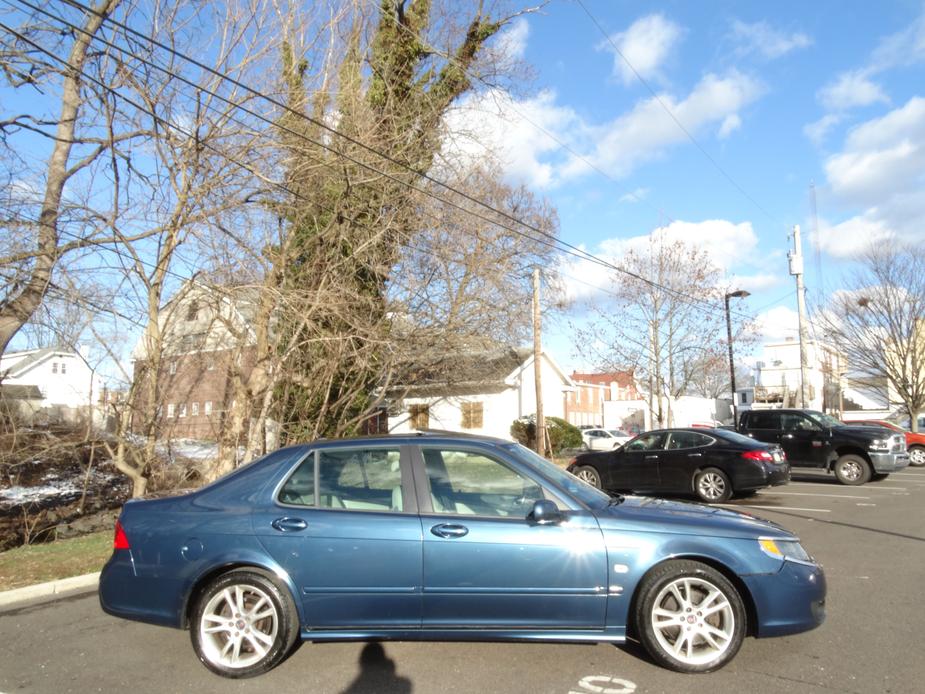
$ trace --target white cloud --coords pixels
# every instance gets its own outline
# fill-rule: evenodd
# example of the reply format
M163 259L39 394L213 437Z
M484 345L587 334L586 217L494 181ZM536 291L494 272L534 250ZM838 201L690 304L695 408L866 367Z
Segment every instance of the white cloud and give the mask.
M856 107L866 106L878 102L889 103L889 99L883 91L880 86L870 80L867 71L851 71L842 74L832 83L825 86L817 93L817 97L824 107L831 111L844 111Z
M827 136L830 130L842 121L842 116L838 114L827 114L817 121L806 125L803 129L804 134L817 146L821 145Z
M625 203L632 204L640 202L646 198L650 192L649 188L640 187L623 195L618 199L618 203Z
M529 36L529 24L525 18L519 17L509 25L507 29L498 36L495 47L498 52L508 58L520 59L524 57Z
M724 120L717 134L718 139L725 139L732 133L740 128L742 124L741 118L736 112L727 116Z
M736 19L732 25L732 39L737 45L736 51L738 55L745 55L751 53L756 53L769 60L779 58L794 50L805 48L812 45L813 41L808 35L797 32L788 35L772 27L764 21L749 24Z
M908 28L887 37L882 40L871 56L871 69L878 72L902 66L908 66L925 61L925 11L912 22Z
M921 242L925 237L925 197L921 193L925 183L925 98L914 97L901 107L857 127L848 134L842 151L828 158L825 164L828 186L836 198L862 211L843 222L820 229L819 245L828 253L842 257L854 255L875 243L896 239L902 242Z
M798 335L798 312L785 306L777 306L758 315L755 320L755 333L765 341L772 342L783 341L789 338L794 340Z
M598 47L614 53L613 71L627 86L637 80L636 73L644 79L661 78L660 69L683 34L682 28L677 24L667 19L661 14L652 14L637 20L624 32L612 35L609 41L601 43ZM614 44L623 57L613 49Z
M629 112L607 124L586 128L594 147L584 158L613 176L625 177L640 165L661 155L667 147L686 141L687 137L665 110L663 103L685 127L689 132L694 133L712 124L721 123L757 98L763 91L762 86L749 76L734 71L723 77L712 74L706 75L685 99L678 101L668 95L661 96L661 104L653 98L641 101ZM574 157L563 170L563 177L575 177L587 173L590 168L587 162Z

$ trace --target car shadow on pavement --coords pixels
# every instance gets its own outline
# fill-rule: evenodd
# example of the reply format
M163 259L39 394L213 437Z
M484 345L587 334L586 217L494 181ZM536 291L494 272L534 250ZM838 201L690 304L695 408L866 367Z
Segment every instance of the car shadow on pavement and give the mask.
M381 643L372 642L366 644L360 654L359 661L360 672L347 688L343 690L342 694L412 694L412 682L407 678L397 675L395 661L387 656Z

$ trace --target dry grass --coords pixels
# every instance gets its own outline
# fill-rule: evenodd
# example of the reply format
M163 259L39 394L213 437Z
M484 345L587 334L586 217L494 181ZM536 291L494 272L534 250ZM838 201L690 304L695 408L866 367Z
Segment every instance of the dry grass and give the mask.
M99 571L112 552L112 531L105 531L70 539L41 544L20 547L0 553L0 591L8 590L30 585Z

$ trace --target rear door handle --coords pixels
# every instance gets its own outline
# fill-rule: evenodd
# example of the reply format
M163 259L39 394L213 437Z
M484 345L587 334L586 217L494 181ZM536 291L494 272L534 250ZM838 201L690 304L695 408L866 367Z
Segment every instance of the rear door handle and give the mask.
M432 527L431 530L432 534L444 538L453 538L462 537L468 534L468 528L464 526L456 524L439 524Z
M702 457L702 453L689 453L688 456L689 457L695 458Z
M274 520L271 524L273 528L281 532L290 532L303 530L307 528L308 526L307 522L299 518L289 517L282 517Z
M782 438L787 439L791 439L795 438L794 434L790 433L786 434L784 434L783 433Z
M647 460L654 459L658 459L659 456L657 455L646 455L645 458Z

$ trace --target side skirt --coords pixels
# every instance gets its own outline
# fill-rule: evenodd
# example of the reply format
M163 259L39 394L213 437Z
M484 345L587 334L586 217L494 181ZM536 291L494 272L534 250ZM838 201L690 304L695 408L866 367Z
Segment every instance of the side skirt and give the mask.
M603 630L543 630L509 629L375 629L311 630L302 628L301 640L317 642L334 641L366 641L370 640L417 641L468 641L505 642L512 641L594 643L600 642L621 643L626 641L625 629L610 628Z

